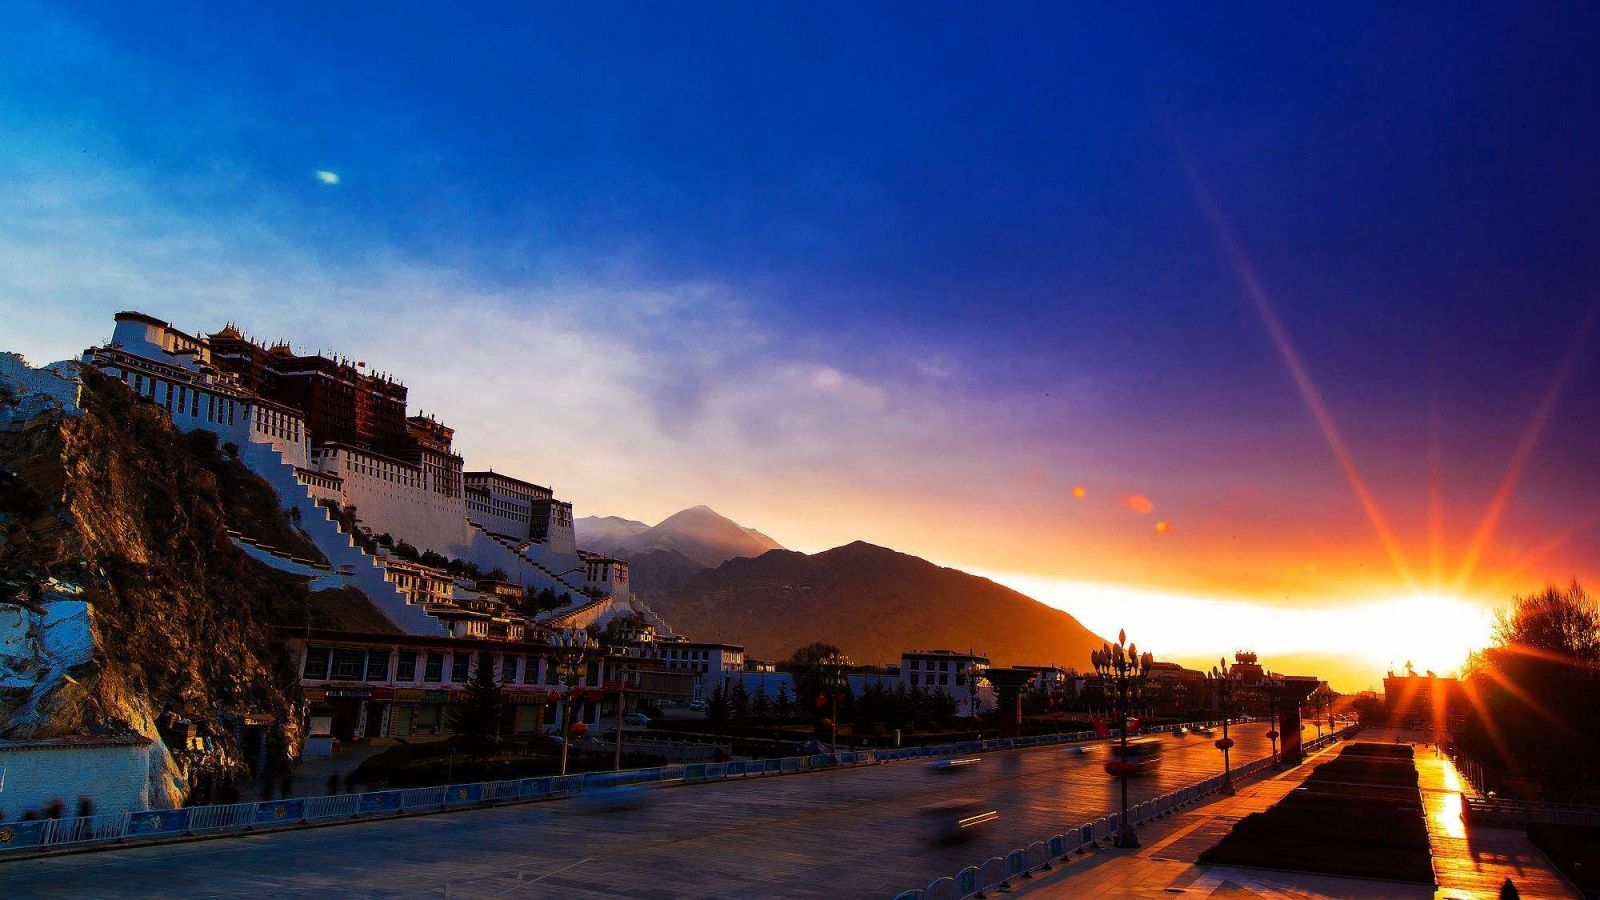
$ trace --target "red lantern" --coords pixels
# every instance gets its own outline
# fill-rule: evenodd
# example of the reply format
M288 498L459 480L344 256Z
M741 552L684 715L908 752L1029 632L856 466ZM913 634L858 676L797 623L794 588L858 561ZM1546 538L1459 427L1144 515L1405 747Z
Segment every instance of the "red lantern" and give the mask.
M816 698L814 706L820 708L827 704L826 696L820 694Z
M571 734L581 737L587 733L589 727L583 722L579 721L570 726L570 730Z
M831 728L835 722L830 718L823 718L820 723L823 728Z
M1138 772L1138 765L1130 761L1118 759L1112 759L1104 764L1104 769L1108 774L1119 778L1130 777Z
M1130 731L1136 731L1140 726L1140 719L1131 716L1127 721L1127 729Z
M1265 736L1270 740L1276 740L1279 736L1279 732L1274 729L1268 731Z
M1234 746L1235 742L1230 738L1223 738L1215 741L1214 745L1220 750L1229 750Z
M845 692L836 692L833 697L835 702L842 702L845 698Z
M546 698L548 704L555 704L559 702L560 698L560 694L556 691L552 689L547 693Z

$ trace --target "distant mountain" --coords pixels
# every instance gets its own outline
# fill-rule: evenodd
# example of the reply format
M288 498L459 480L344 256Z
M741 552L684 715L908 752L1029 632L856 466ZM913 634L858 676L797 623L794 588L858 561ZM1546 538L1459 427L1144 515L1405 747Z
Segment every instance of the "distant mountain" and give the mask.
M812 640L839 645L856 663L896 663L902 651L914 649L976 650L989 656L995 665L1052 664L1086 669L1089 652L1104 643L1073 617L990 580L860 541L813 555L777 549L755 558L736 558L690 577L679 588L652 596L651 605L681 634L742 644L753 657L778 661Z
M672 551L704 567L715 567L733 558L757 556L771 549L781 549L781 545L759 531L741 526L702 504L679 512L653 526L617 517L586 517L575 522L579 547L625 559L654 550Z
M613 549L623 540L649 530L650 526L643 522L614 516L588 516L575 519L574 524L576 538L579 547L599 553L613 555Z

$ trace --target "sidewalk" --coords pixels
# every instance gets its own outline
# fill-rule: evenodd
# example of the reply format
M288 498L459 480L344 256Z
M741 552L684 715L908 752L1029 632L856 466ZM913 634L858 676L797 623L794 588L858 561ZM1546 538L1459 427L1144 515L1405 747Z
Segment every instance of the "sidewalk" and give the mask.
M1190 896L1205 897L1381 898L1385 900L1432 900L1433 890L1423 885L1197 864L1199 854L1217 842L1244 816L1267 809L1305 780L1315 762L1330 759L1343 744L1336 744L1289 771L1270 774L1241 787L1235 796L1220 798L1139 829L1143 847L1131 854L1107 847L1073 860L1053 873L1026 882L1017 891L1042 898L1105 898Z
M347 777L368 758L384 751L387 747L374 747L364 744L351 744L332 756L307 758L294 770L290 797L310 797L327 795L327 779L334 773L339 774L342 786ZM266 800L269 794L276 799L280 786L278 779L258 779L244 785L239 793L241 802Z
M1343 744L1337 744L1297 768L1253 781L1236 793L1140 828L1142 848L1131 853L1106 847L1075 858L1051 872L1015 883L1016 892L1042 898L1090 898L1165 897L1175 894L1198 897L1379 898L1383 900L1456 900L1496 896L1505 878L1511 877L1524 898L1578 897L1519 829L1473 828L1470 836L1461 817L1462 794L1472 792L1450 762L1425 745L1416 747L1416 760L1438 887L1305 873L1197 864L1198 856L1221 839L1243 816L1269 808L1306 779L1316 762L1330 760ZM1373 729L1359 739L1385 742L1393 736Z
M1463 819L1463 797L1476 795L1470 784L1459 775L1452 762L1434 747L1416 746L1416 761L1438 884L1437 898L1494 897L1509 876L1523 897L1554 898L1579 897L1520 828L1467 827Z

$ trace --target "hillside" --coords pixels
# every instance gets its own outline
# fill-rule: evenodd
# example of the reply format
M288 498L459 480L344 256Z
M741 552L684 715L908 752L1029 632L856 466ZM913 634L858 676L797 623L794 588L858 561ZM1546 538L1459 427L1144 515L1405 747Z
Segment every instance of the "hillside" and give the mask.
M630 590L636 593L653 595L658 592L675 589L708 567L674 550L654 549L629 556Z
M1087 668L1088 652L1104 643L1072 617L993 581L860 541L813 555L778 549L756 558L738 558L692 576L679 589L652 596L652 606L681 632L697 639L714 639L743 644L752 657L779 661L807 642L822 641L840 646L856 663L897 663L901 651L913 649L974 649L989 656L996 665L1049 664Z
M676 513L653 526L617 517L589 517L576 521L577 542L581 548L625 559L656 550L672 551L704 567L713 567L735 557L753 557L782 546L756 529L741 526L706 506L700 505Z
M227 535L229 527L261 539L292 545L299 533L271 501L271 489L221 452L209 432L177 433L159 407L134 397L123 384L92 369L83 371L77 410L67 389L47 404L38 370L28 370L14 354L0 354L0 590L7 608L0 665L0 738L18 739L137 732L156 740L155 720L166 710L189 719L214 738L218 752L197 765L242 774L248 748L234 743L234 728L246 714L270 718L266 768L281 772L300 737L299 688L292 660L274 626L375 627L383 618L364 596L352 590L308 592L306 580L269 569L246 556ZM161 769L152 772L152 804L180 803L187 788L171 757L163 753Z

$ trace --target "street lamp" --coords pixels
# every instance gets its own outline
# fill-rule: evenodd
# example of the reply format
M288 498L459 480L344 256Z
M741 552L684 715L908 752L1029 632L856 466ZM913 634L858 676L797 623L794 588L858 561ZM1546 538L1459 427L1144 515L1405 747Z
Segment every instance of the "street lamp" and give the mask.
M969 649L966 672L964 673L969 695L969 709L970 717L974 720L974 728L979 728L977 723L979 706L978 694L980 682L984 677L975 660L974 650Z
M1235 743L1229 735L1232 695L1236 684L1225 658L1218 661L1221 667L1214 667L1206 675L1206 682L1216 701L1222 716L1223 730L1223 737L1214 744L1222 751L1224 758L1224 779L1222 791L1230 796L1236 792L1232 781L1230 752Z
M1104 644L1102 650L1091 651L1091 661L1102 688L1102 694L1114 703L1119 722L1121 754L1113 753L1113 758L1104 765L1107 773L1119 778L1121 783L1121 813L1119 817L1119 829L1113 840L1113 845L1122 848L1138 848L1140 844L1128 816L1128 779L1138 768L1127 753L1129 714L1142 697L1144 687L1154 661L1150 653L1139 654L1135 645L1127 643L1125 631L1120 631L1116 645Z
M561 713L562 737L560 775L567 775L571 730L572 700L574 689L580 685L585 674L588 655L597 648L597 644L586 631L579 629L567 629L554 635L552 643L559 682L566 688Z

